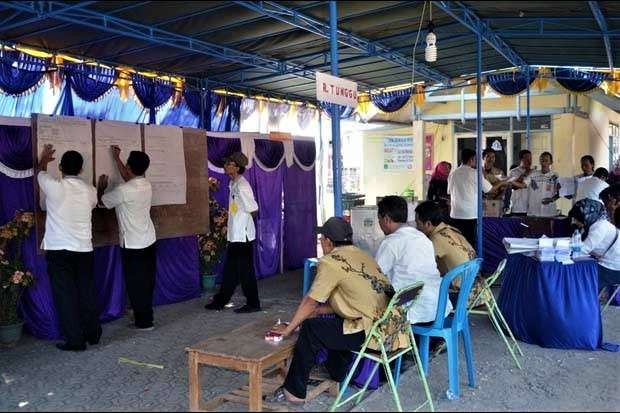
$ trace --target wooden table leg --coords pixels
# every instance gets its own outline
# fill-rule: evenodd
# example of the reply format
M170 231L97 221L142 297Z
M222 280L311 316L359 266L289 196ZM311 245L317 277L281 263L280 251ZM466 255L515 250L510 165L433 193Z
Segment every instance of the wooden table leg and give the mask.
M200 411L200 383L199 366L198 361L196 355L192 352L188 352L189 384L189 410L193 412Z
M249 370L249 411L254 412L258 412L262 411L262 370L259 365L252 365Z

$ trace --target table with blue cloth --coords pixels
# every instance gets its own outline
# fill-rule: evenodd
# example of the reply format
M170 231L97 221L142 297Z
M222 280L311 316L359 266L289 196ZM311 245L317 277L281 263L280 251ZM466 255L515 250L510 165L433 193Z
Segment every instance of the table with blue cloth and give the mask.
M501 310L508 324L517 338L527 343L553 348L595 350L600 347L602 340L602 328L598 297L598 272L596 260L586 259L567 265L557 262L541 262L536 258L520 254L510 254L507 262L498 302Z
M543 234L549 237L567 237L571 235L570 219L566 217L540 218L534 217L484 217L483 222L483 255L482 274L492 274L495 270L502 259L506 258L507 254L503 242L503 238L519 238L523 237L532 238L540 238Z

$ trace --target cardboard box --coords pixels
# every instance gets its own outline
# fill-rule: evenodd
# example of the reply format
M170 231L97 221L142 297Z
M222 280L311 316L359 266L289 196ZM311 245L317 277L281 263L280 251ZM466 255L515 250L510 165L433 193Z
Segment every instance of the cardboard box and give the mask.
M503 200L485 200L483 208L483 217L501 217L503 214Z

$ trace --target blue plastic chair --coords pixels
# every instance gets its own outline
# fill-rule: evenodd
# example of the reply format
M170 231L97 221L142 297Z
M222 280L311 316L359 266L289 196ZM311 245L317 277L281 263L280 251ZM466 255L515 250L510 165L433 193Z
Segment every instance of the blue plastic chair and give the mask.
M468 373L468 379L470 387L476 387L476 382L471 337L469 328L468 311L467 305L469 296L476 277L481 267L482 259L478 258L462 264L454 268L443 277L440 287L436 319L432 326L428 327L412 325L413 333L420 336L420 353L421 361L424 372L428 376L430 337L439 337L445 340L447 348L449 380L449 388L446 393L448 398L452 400L458 399L460 394L459 388L458 359L459 348L458 343L459 334L462 334ZM453 280L461 277L461 286L458 297L455 312L444 318L446 306L449 299L449 289ZM397 376L395 380L397 384L400 374L401 360L399 359L396 366Z
M313 281L316 274L316 269L318 262L318 258L307 258L304 262L304 271L302 291L302 296L305 296L308 292L311 286Z

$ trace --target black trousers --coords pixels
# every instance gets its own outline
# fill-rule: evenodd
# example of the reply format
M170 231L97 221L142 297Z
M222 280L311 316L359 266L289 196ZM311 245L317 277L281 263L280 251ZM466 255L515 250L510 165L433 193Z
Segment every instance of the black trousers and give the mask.
M477 235L477 219L456 219L452 218L451 220L452 226L458 229L471 245L475 249L477 245L476 243Z
M247 305L254 308L260 308L260 302L258 292L257 283L254 270L253 257L253 242L247 242L241 243L237 242L229 242L227 249L227 253L226 260L223 271L223 278L220 290L214 297L213 301L223 306L229 302L240 282L242 289L247 301Z
M155 286L156 266L156 251L155 244L143 249L133 249L121 248L122 261L126 287L130 302L134 313L135 323L136 327L141 328L153 327L153 294Z
M301 327L288 373L284 383L284 388L294 396L302 399L306 398L307 383L318 352L323 348L328 349L328 357L325 365L332 379L338 382L342 382L348 373L352 357L351 351L359 351L366 337L364 331L353 334L343 334L343 318L314 318L305 320Z
M96 336L100 327L98 316L97 304L94 289L93 262L94 252L76 252L64 250L46 251L47 269L50 278L55 305L59 320L61 331L67 343L71 345L83 345L86 337Z

